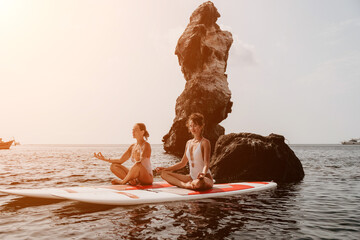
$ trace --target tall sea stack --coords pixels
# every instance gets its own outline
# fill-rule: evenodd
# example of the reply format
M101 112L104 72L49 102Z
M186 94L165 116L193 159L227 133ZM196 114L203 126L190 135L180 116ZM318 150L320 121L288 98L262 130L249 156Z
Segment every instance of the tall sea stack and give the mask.
M205 123L204 136L210 140L213 150L215 144L219 137L225 133L224 128L218 124L223 120L226 119L232 108L231 95L228 85L226 71L229 50L233 41L231 33L220 29L216 22L220 15L213 3L209 1L202 4L192 13L189 23L178 41L175 52L178 57L179 64L184 75L186 82L185 88L181 95L177 98L175 110L176 114L173 124L169 132L163 137L164 147L166 152L179 156L183 154L187 140L191 138L186 126L186 119L193 113L198 112L203 114L205 118Z

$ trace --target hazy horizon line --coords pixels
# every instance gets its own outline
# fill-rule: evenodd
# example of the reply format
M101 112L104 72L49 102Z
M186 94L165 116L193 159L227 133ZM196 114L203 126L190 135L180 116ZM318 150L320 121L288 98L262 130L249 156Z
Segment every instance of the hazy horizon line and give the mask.
M20 143L22 144L16 146L12 146L10 147L14 147L26 145L130 145L134 143ZM339 143L287 143L285 144L292 145L342 145L340 141ZM163 145L163 143L152 143L150 142L151 145ZM350 146L354 146L352 145L347 145Z

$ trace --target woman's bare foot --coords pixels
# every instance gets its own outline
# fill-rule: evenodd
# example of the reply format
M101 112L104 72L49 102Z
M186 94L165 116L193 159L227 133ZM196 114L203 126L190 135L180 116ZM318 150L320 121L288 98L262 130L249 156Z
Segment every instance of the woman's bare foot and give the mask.
M130 185L135 186L139 184L139 182L135 179L131 180L129 182Z
M122 185L124 184L122 180L118 179L114 179L110 182L114 185ZM131 180L128 182L128 183L133 186L135 186L139 184L139 182L135 179Z
M121 185L122 183L122 181L118 179L113 179L111 182L111 184L116 185Z

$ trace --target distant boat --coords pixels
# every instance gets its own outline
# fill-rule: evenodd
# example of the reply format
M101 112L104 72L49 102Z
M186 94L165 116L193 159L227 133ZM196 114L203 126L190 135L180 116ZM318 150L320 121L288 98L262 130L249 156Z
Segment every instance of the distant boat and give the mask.
M19 141L18 143L13 136L14 146L16 146L21 145Z
M342 144L345 145L360 145L360 139L352 139L348 141L343 141Z
M2 141L1 137L0 139L0 149L9 149L12 144L14 141L15 140L13 140L6 142Z

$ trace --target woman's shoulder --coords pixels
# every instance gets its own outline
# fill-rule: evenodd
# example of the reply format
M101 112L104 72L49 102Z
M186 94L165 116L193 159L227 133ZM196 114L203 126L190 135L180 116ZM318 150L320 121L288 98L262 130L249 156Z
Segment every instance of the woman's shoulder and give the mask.
M204 138L202 140L202 145L210 145L210 141L208 139Z
M151 148L151 144L149 142L145 141L144 143L144 147Z

